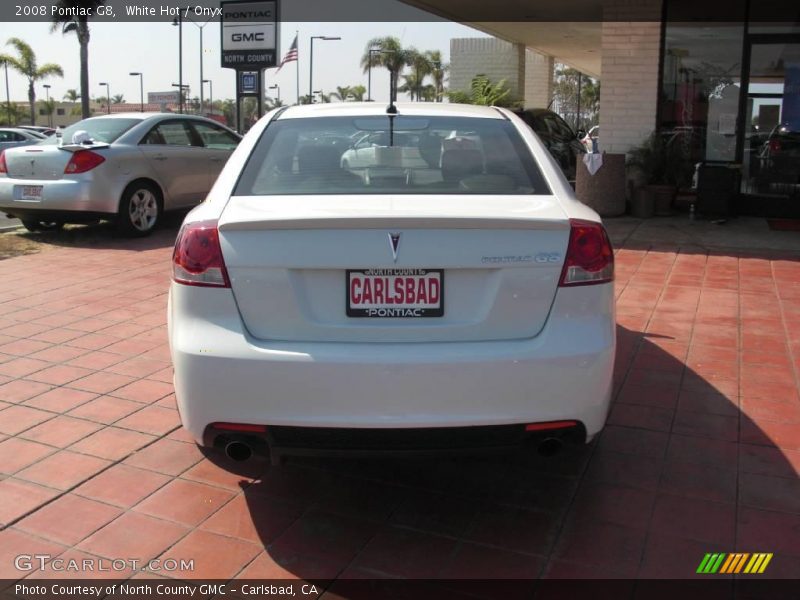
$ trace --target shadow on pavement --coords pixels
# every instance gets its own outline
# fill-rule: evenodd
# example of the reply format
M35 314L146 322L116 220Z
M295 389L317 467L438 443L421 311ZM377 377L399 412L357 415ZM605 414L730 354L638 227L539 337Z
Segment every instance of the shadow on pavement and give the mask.
M606 429L590 446L569 448L551 459L530 452L468 458L352 460L321 458L290 459L282 468L270 467L267 461L231 464L218 455L211 460L257 480L244 488L244 497L265 552L242 572L239 578L294 578L331 583L322 598L429 597L566 597L561 589L544 587L541 579L617 579L617 597L670 598L686 589L704 593L704 598L794 598L788 579L800 575L800 509L800 488L797 471L800 437L791 435L800 420L800 406L792 394L747 401L746 412L740 405L737 349L718 348L709 356L689 355L689 344L619 326L614 402ZM700 562L710 552L775 553L765 575L696 574ZM385 579L421 580L404 592ZM701 587L676 589L692 578ZM516 585L513 590L496 586L499 580Z
M25 239L39 244L60 247L136 250L140 251L157 249L172 246L183 219L187 211L176 211L164 214L156 230L150 236L139 238L127 237L120 233L112 222L104 221L83 225L68 225L64 230L45 232L29 232L23 229L18 230L17 235Z

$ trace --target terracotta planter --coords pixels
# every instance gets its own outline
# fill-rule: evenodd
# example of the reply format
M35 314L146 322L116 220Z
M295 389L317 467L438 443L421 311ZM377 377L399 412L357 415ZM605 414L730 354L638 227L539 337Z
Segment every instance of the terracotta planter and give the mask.
M655 212L655 198L652 190L647 187L638 187L632 195L631 210L632 216L639 218L650 218L654 216Z
M672 204L677 191L675 186L669 185L649 185L648 187L653 193L655 201L655 214L658 216L670 216L672 213Z

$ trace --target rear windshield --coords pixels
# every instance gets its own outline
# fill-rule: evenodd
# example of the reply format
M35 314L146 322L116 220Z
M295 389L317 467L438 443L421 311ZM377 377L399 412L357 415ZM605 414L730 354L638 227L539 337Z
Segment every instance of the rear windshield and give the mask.
M329 117L279 120L270 124L257 144L234 191L234 195L440 194L549 194L549 190L530 152L511 123L500 119L395 116L370 117Z
M70 144L75 133L79 131L86 131L91 139L98 142L112 143L128 130L137 124L141 122L141 119L131 118L89 118L74 124L64 129L61 138L61 144ZM59 143L55 135L49 137L48 141L54 144Z

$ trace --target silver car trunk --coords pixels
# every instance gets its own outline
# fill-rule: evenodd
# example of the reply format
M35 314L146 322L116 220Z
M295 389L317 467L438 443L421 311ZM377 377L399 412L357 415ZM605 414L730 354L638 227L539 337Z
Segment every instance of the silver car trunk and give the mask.
M60 147L56 145L39 145L12 149L5 152L5 157L9 178L39 180L57 180L63 178L65 169L75 151L83 149L97 150L108 147L107 143L102 145L82 147L78 146Z

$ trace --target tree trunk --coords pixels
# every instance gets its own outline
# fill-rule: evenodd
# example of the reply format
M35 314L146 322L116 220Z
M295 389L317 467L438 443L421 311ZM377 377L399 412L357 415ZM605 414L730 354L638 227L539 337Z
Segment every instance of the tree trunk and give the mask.
M36 123L35 102L35 93L34 84L33 80L30 80L29 83L28 97L29 101L30 111L31 124L33 127Z
M83 19L78 21L77 26L77 32L80 49L80 76L81 98L81 110L83 119L90 117L90 101L89 80L88 57L88 47L90 36L87 20Z

